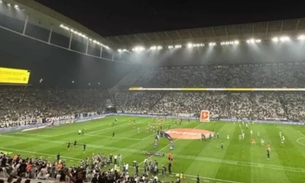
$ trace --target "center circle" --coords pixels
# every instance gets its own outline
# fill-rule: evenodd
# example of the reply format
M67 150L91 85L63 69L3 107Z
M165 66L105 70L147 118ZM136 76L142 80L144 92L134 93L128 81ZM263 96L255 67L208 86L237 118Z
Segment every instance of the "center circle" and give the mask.
M199 129L183 128L179 128L175 129L171 129L166 131L172 138L177 139L201 139L202 134L204 134L207 138L211 133L211 136L213 136L213 132L206 130Z

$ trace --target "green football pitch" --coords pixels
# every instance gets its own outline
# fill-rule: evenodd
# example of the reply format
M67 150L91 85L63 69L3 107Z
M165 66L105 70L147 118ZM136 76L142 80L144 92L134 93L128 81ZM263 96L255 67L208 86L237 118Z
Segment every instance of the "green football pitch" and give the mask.
M157 148L153 147L155 132L145 132L148 124L157 124L156 120L150 118L117 116L118 122L112 125L116 116L106 117L106 118L83 123L67 124L59 126L24 132L20 132L0 133L0 151L13 154L19 153L23 157L42 157L51 160L55 159L57 153L61 153L61 157L70 165L79 165L80 160L95 153L106 154L121 154L124 162L130 165L129 172L133 172L132 162L137 161L142 169L144 159L148 157L159 162L159 165L163 164L167 166L167 155L169 152L173 154L174 160L172 171L176 173L184 172L186 181L190 182L194 182L197 175L201 176L201 182L211 182L234 183L240 182L275 183L299 183L304 181L305 173L305 127L301 126L266 124L253 124L247 129L242 125L226 122L219 122L201 123L197 121L188 122L184 121L180 124L175 122L175 119L165 121L163 126L166 130L170 124L172 129L177 128L184 128L203 129L212 131L213 129L221 135L219 139L205 141L174 139L175 149L170 151L169 147L169 143L167 139L161 138ZM84 153L80 144L75 149L72 144L70 151L67 151L66 147L68 142L73 143L76 139L79 144L87 143L87 148ZM143 151L151 151L165 153L165 157L151 157L143 154ZM267 161L267 143L271 143L271 158ZM279 134L280 130L286 139L283 147L281 145ZM239 140L239 139L242 128L245 132L245 140ZM175 180L174 174L165 178L168 180ZM78 135L80 128L85 130L84 135ZM251 145L252 137L256 140L257 145ZM265 145L260 145L260 139L265 139ZM224 149L219 148L222 141L224 145ZM135 126L128 122L135 120ZM254 131L251 138L250 130ZM116 137L111 137L114 131ZM226 139L228 134L231 139ZM261 133L259 138L257 132ZM138 134L138 128L141 130Z

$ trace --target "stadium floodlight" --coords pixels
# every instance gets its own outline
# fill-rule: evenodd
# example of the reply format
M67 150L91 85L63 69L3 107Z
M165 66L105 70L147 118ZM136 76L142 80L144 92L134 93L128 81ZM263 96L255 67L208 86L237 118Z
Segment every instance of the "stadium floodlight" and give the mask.
M282 36L281 38L280 36L280 41L285 42L290 40L291 39L287 36Z
M72 32L74 30L72 29L71 29L68 27L62 24L60 24L60 28L63 28L64 29Z
M262 41L259 39L252 39L254 38L247 40L247 43L252 44L256 43L260 43Z
M74 81L71 82L74 83Z
M157 46L157 49L160 50L164 47L161 46Z
M209 46L215 46L217 44L215 42L211 42L210 41Z
M156 50L158 48L155 46L150 47L151 50Z
M237 40L233 41L231 41L223 42L219 43L222 45L238 45L239 43L239 41Z
M19 10L19 6L17 5L14 6L15 9Z
M271 41L275 42L279 42L279 38L277 37L275 37L271 39L273 40Z
M11 7L11 4L9 3L6 4L8 5L6 6Z
M167 47L169 48L167 49L173 49L175 47L171 45Z
M251 44L255 43L255 40L254 39L251 39L247 40L247 43L253 43Z
M297 39L300 40L305 40L305 35L300 35L300 37L299 35Z
M109 47L96 40L92 40L92 38L88 38L86 35L71 28L68 28L70 27L63 25L65 24L60 24L60 28L62 28L66 30L71 32L72 33L85 39L87 39L91 42L100 46L102 46L107 49L111 49Z
M135 53L136 52L144 51L146 49L143 47L139 46L132 49Z
M192 43L188 43L187 46L188 48L192 48L193 46L193 44Z
M4 3L2 2L4 1L0 0L0 4Z
M188 44L188 47L201 47L205 46L205 45L201 43L196 43L198 44L190 44L192 45Z
M175 48L181 48L183 46L179 45L175 45Z

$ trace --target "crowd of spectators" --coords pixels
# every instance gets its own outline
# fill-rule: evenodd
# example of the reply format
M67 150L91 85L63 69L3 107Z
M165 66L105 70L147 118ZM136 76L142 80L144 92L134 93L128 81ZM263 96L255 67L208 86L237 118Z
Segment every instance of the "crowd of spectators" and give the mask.
M286 87L291 88L304 86L305 82L304 80L305 76L305 65L279 65L275 66L264 66L242 67L213 67L198 69L192 68L194 69L161 69L153 70L141 76L141 77L133 86L150 87L199 87L212 88L235 87L265 87L269 88L280 87Z
M127 113L154 113L170 115L181 115L198 116L201 110L209 110L212 117L217 118L224 118L241 119L245 118L249 119L272 120L282 120L305 121L305 98L304 94L300 93L270 92L254 92L250 93L240 92L235 92L233 93L227 92L152 92L148 93L144 92L137 92L135 93L129 92L116 93L117 105L118 110ZM133 107L140 104L130 105L119 105L122 104L128 104L131 101L136 104L139 100L146 107L138 108ZM145 93L156 100L152 101L146 101L145 99L141 100L138 96L145 96ZM119 96L125 96L123 98ZM155 105L151 105L153 102Z
M153 161L150 159L145 159L144 167L139 171L139 164L135 160L132 166L133 170L130 172L130 168L128 164L119 159L120 155L114 155L96 154L81 160L72 166L67 166L64 160L61 159L60 154L54 156L54 160L52 161L37 157L38 158L24 158L18 154L12 156L4 154L0 151L0 177L6 178L11 183L13 179L17 179L16 182L20 183L22 179L26 179L25 183L30 183L31 180L38 180L38 182L42 182L50 180L57 182L69 182L80 183L84 182L101 183L111 183L115 182L120 183L134 183L138 182L145 183L160 183L157 172L161 171L162 167L158 165L157 161ZM165 176L166 171L163 171L162 176Z
M119 111L127 112L144 113L142 112L169 114L173 115L182 114L198 115L201 110L210 110L212 117L240 118L272 120L282 120L305 121L304 107L305 97L301 92L227 92L138 92L134 93L130 92L119 92L115 94L116 105ZM218 67L183 69L161 69L153 70L142 75L138 81L133 86L160 88L202 87L207 88L246 87L255 88L304 88L305 84L305 65L271 65L269 66Z
M35 123L40 123L55 117L60 117L73 118L76 116L100 112L104 110L105 102L105 92L97 90L79 90L41 89L25 87L0 87L0 127L18 126Z
M278 119L300 121L305 121L305 95L300 92L191 92L120 92L112 93L112 97L107 92L95 89L85 90L40 89L28 87L0 87L0 127L18 126L28 124L45 122L47 119L59 117L73 118L85 114L94 114L104 111L106 102L110 100L116 105L118 111L142 113L158 113L175 115L180 114L198 115L201 110L210 110L212 117L244 118L263 119ZM276 66L230 67L190 69L175 69L177 70L165 69L153 70L141 76L134 86L153 87L223 87L277 87L281 88L286 87L298 87L303 88L305 85L305 65L278 65Z

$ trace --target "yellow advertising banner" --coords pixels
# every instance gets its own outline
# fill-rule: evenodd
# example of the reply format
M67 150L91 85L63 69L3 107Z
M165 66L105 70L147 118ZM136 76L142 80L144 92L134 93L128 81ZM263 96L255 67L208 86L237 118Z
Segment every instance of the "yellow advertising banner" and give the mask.
M30 76L30 71L21 69L6 68L0 67L0 84L28 84Z

